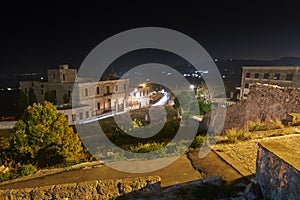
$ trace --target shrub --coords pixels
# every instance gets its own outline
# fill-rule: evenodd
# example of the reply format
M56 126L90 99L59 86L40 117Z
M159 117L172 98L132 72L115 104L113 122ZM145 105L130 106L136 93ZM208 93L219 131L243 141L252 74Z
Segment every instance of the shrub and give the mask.
M268 130L275 129L280 129L284 128L284 125L280 119L277 118L274 120L271 119L267 120L266 124L267 122L267 126Z
M201 147L204 141L204 137L205 136L199 135L198 136L197 135L191 144L190 147L193 148Z
M251 132L258 131L263 131L268 130L268 129L267 125L263 122L262 123L259 119L256 121L248 121L246 127L247 130Z
M21 177L30 175L36 172L37 170L38 169L34 166L30 164L26 165L24 165L19 168L16 173L17 173L17 177Z
M246 140L250 138L251 137L247 135L247 131L243 130L244 129L233 128L225 131L225 136L227 137L227 141L231 143L234 143L238 141L239 140Z

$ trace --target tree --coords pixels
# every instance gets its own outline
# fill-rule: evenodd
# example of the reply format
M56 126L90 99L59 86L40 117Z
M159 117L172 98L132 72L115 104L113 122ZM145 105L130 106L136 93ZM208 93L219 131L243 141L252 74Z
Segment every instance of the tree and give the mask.
M66 104L70 102L70 96L69 98L68 94L64 94L63 98L63 102Z
M15 127L15 132L11 141L11 148L13 152L13 158L22 164L26 164L30 163L42 167L49 166L66 162L71 162L78 161L82 156L83 148L80 140L77 134L75 134L72 128L68 126L68 122L66 118L63 114L57 112L56 108L49 102L45 101L44 105L35 103L27 108L21 119L17 123Z
M50 90L52 91L47 92L49 91L45 92L45 101L51 102L52 104L56 105L57 103L56 95L56 91L54 90Z
M28 99L26 94L22 91L21 90L19 96L18 100L19 112L21 113L25 112L24 111L28 105Z
M31 105L35 102L37 102L37 98L34 92L33 88L30 88L28 94L28 104Z

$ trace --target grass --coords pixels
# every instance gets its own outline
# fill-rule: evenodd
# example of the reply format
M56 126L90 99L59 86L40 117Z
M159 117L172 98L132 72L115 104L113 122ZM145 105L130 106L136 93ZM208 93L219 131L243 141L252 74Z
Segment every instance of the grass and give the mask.
M297 133L300 132L300 126L296 126L286 125L286 126L278 119L275 120L269 119L264 122L260 121L261 120L253 121L249 121L245 127L243 128L234 128L226 130L223 133L223 138L222 142L237 143L235 142L258 138L267 137L279 136Z

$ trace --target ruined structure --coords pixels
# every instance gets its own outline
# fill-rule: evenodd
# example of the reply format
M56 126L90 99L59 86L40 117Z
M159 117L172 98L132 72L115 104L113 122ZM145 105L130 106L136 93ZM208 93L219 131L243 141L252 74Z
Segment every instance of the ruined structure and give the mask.
M202 121L202 126L204 129L207 128L210 122L212 127L217 130L223 129L240 128L244 127L248 121L255 121L259 119L263 121L269 118L274 119L278 118L282 120L286 119L289 113L300 113L300 88L287 88L270 85L256 84L250 86L250 92L247 99L243 100L239 102L234 105L227 107L226 111L226 115L224 127L219 128L218 120L218 116L212 119L210 117L210 113L207 113L204 117ZM224 115L225 113L225 108L216 108L221 110Z

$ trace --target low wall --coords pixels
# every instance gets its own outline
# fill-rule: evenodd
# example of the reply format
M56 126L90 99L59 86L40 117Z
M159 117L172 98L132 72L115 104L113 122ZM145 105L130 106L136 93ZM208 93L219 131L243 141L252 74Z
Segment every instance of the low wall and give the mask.
M84 200L84 199L88 200L109 199L113 199L121 195L142 189L149 185L153 186L154 185L160 188L160 182L161 180L159 176L151 176L147 177L142 177L121 179L109 180L90 181L86 182L65 184L58 185L46 186L35 188L29 188L13 190L0 190L0 199L3 200L42 200L70 200L77 199Z
M261 190L265 199L272 199L277 200L288 199L290 200L295 199L299 199L300 195L300 154L293 151L283 144L276 142L272 142L268 141L259 143L256 166L256 178L261 188Z
M0 129L10 129L14 128L14 127L17 122L18 121L0 121Z

